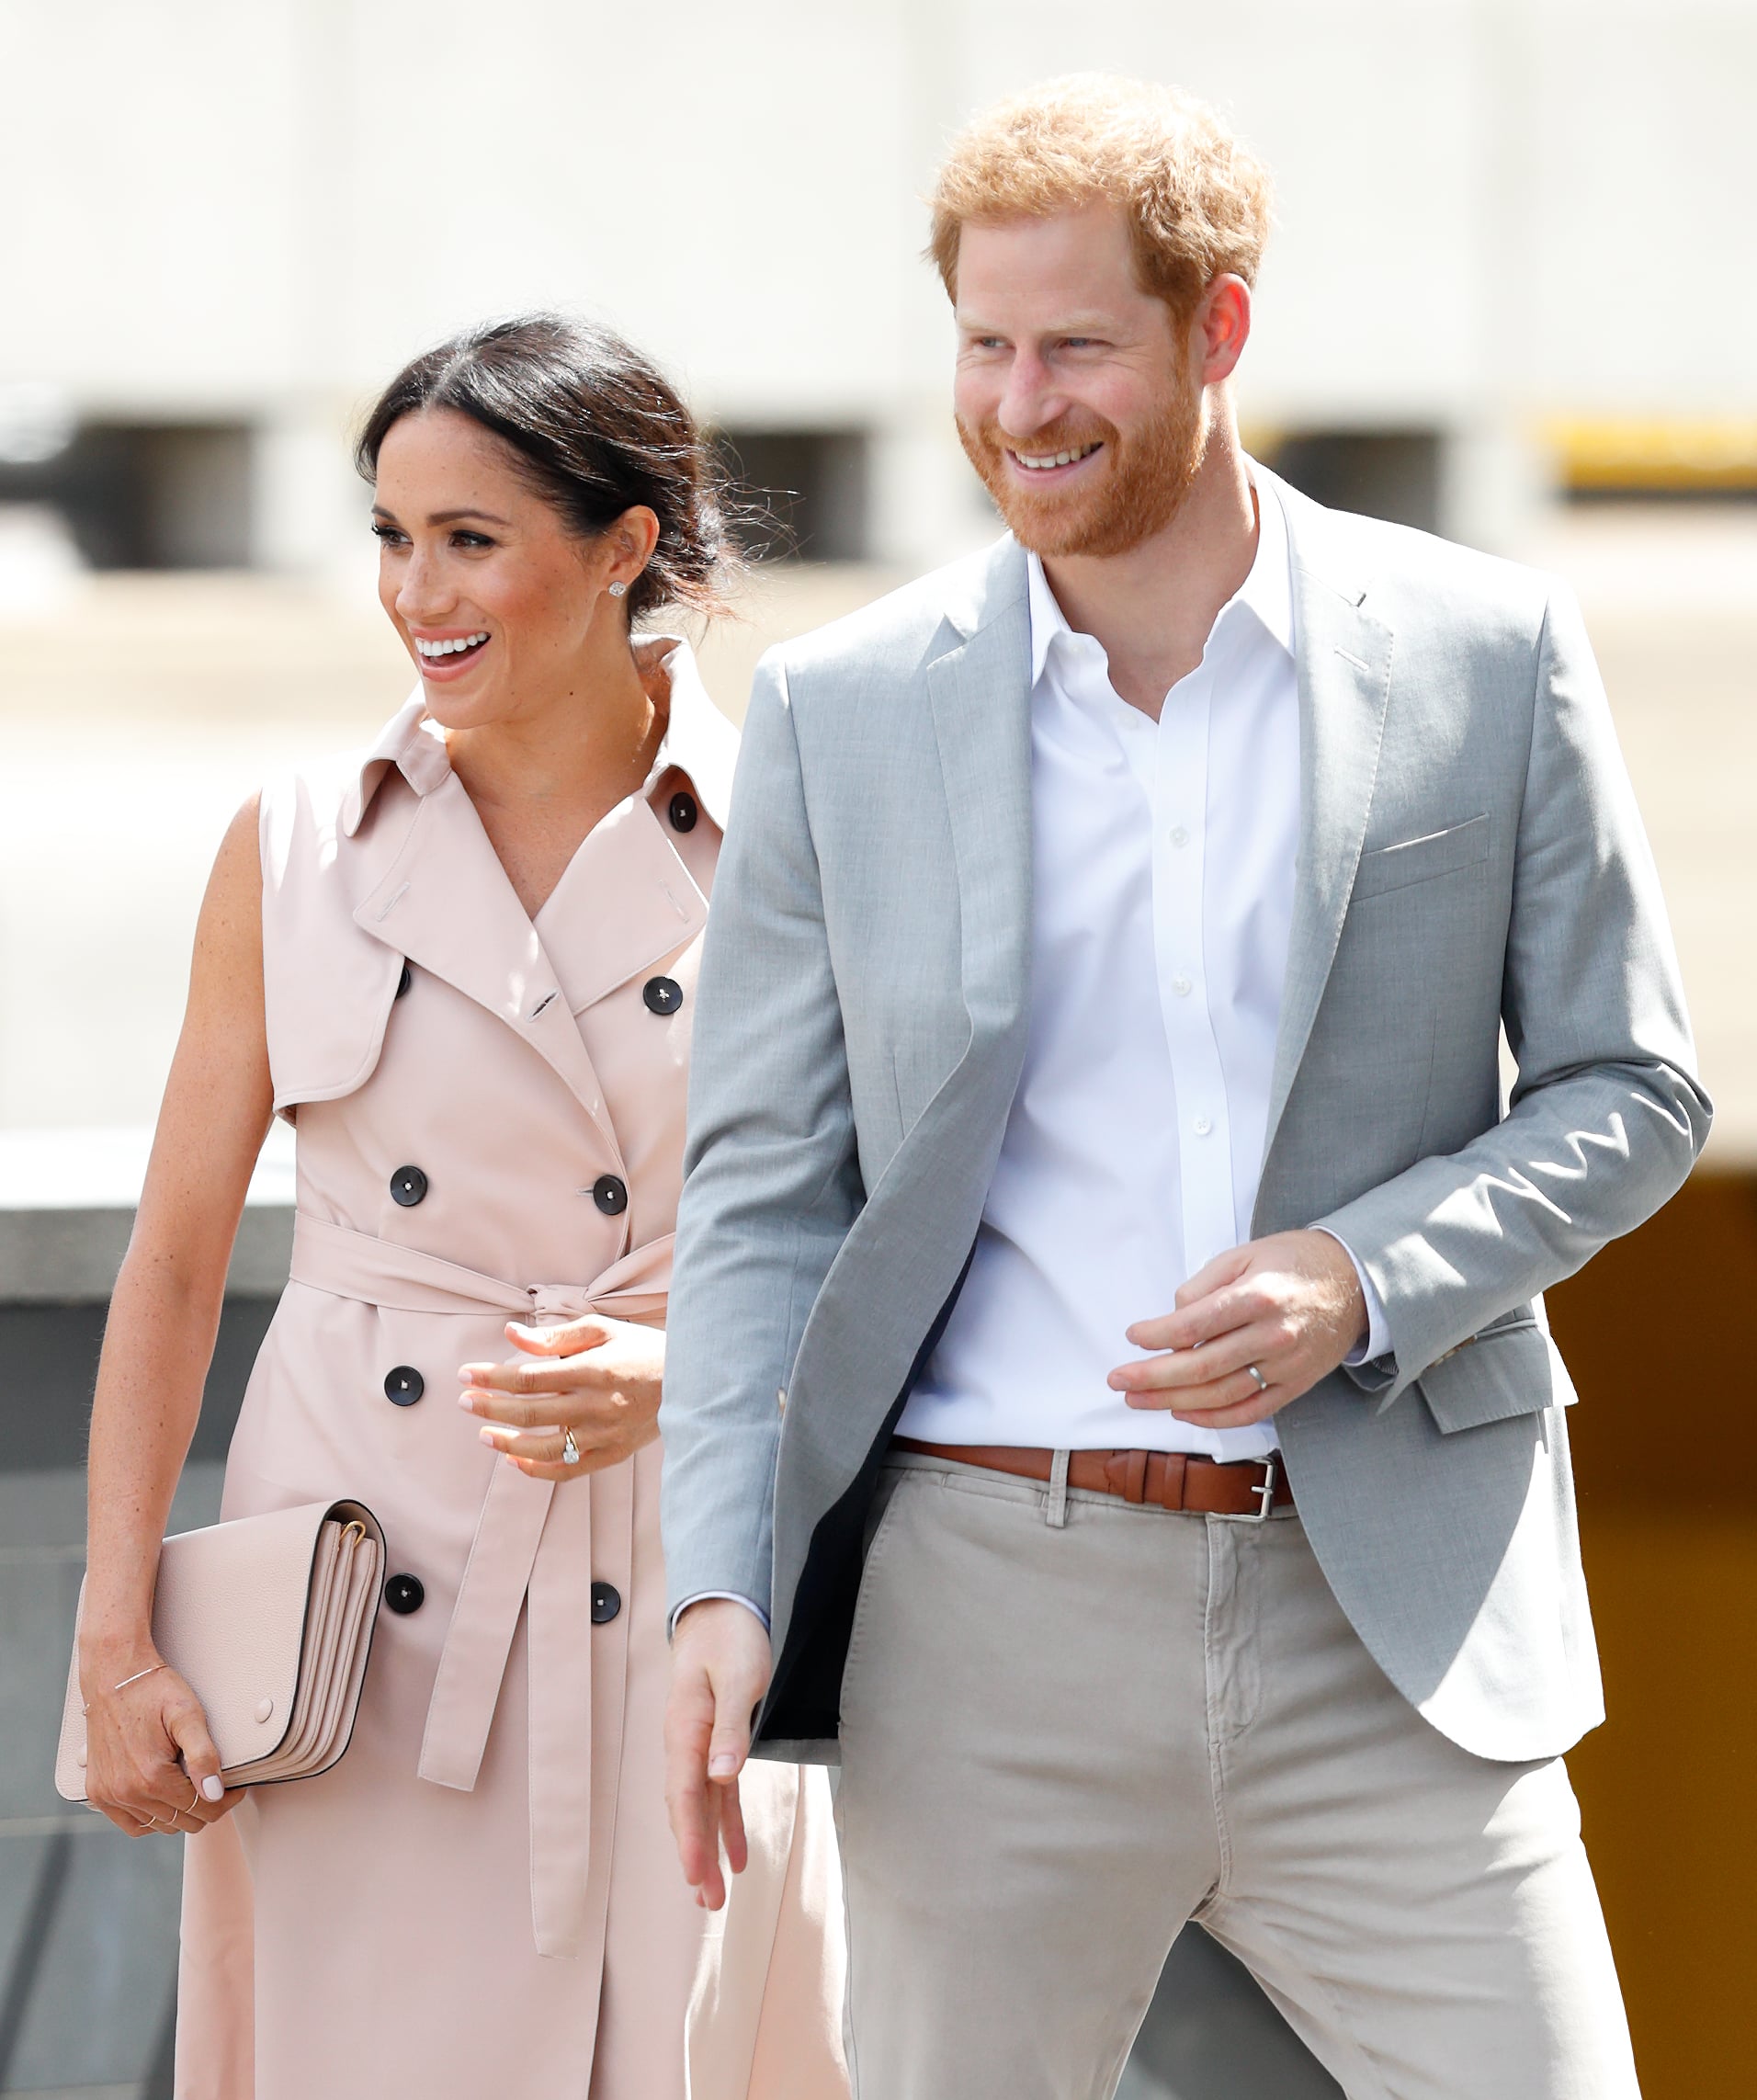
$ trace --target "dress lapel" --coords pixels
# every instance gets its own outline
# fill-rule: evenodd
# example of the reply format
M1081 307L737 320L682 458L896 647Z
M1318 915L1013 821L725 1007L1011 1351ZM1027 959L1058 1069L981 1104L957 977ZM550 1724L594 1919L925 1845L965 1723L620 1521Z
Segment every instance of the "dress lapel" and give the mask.
M569 1008L577 1014L647 967L675 952L703 930L708 904L643 794L636 795L607 815L584 842L537 917L536 933L560 967L559 980Z
M1278 482L1287 520L1292 559L1300 732L1301 795L1294 909L1264 1143L1266 1160L1298 1070L1334 959L1357 868L1376 780L1390 687L1393 631L1362 608L1366 584L1351 575L1321 509Z
M442 779L421 796L400 852L352 914L359 926L499 1016L551 1066L598 1127L614 1152L616 1143L595 1071L579 1033L562 980L514 891L462 785L448 769Z

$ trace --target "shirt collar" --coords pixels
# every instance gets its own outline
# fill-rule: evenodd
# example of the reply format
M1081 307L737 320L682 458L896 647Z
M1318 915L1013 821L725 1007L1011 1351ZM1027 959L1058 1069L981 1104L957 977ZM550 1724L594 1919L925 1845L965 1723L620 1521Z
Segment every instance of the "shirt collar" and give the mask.
M1217 617L1216 629L1237 607L1250 610L1265 634L1291 657L1294 653L1294 619L1289 544L1285 514L1269 477L1257 471L1254 461L1245 461L1256 494L1259 528L1255 555L1246 579ZM1051 649L1059 640L1065 649L1089 638L1077 635L1070 626L1047 580L1040 557L1033 551L1027 558L1033 685L1042 679Z
M670 705L666 730L642 793L649 792L663 774L674 768L687 775L703 807L716 824L724 830L738 744L737 732L707 694L690 646L678 637L658 635L637 638L633 647L643 672L663 671L669 681ZM424 797L444 783L452 772L442 733L426 714L419 687L388 723L363 760L346 797L341 818L345 836L355 834L384 778L394 766L416 795Z

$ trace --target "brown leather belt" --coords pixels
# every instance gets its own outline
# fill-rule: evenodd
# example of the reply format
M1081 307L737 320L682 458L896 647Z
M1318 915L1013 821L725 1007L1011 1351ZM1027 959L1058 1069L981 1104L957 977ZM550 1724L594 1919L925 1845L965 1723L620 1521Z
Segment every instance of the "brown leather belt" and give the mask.
M1262 1520L1274 1510L1293 1508L1293 1493L1276 1457L1265 1460L1220 1463L1197 1455L1128 1449L1071 1451L1069 1459L1068 1486L1086 1492L1115 1494L1132 1504L1152 1504L1168 1511ZM893 1448L1048 1483L1052 1478L1053 1452L1047 1448L941 1445L899 1436L892 1440Z

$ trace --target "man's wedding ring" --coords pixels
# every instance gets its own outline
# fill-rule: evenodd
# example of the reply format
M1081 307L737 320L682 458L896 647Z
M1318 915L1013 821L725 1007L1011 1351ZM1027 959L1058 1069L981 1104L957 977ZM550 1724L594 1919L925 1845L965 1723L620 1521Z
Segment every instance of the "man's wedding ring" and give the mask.
M1265 1392L1268 1389L1269 1382L1264 1377L1257 1366L1253 1364L1248 1364L1245 1368L1255 1381L1259 1393Z
M572 1466L579 1464L581 1453L570 1426L564 1430L561 1460L564 1465Z

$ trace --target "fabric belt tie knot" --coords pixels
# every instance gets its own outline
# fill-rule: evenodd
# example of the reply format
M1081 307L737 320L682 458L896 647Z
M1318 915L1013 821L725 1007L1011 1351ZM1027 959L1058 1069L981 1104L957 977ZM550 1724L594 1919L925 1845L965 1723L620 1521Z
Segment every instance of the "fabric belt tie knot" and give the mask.
M587 1946L592 1788L582 1781L592 1741L592 1670L598 1648L589 1638L587 1600L543 1541L555 1484L494 1463L438 1665L417 1770L423 1779L468 1792L476 1785L520 1611L526 1609L530 1647L529 1775L532 1914L536 1950L545 1956L576 1955ZM381 1309L458 1315L503 1313L528 1322L560 1323L592 1315L651 1322L665 1310L674 1241L670 1234L633 1250L587 1285L545 1284L524 1288L300 1211L296 1215L290 1280Z

